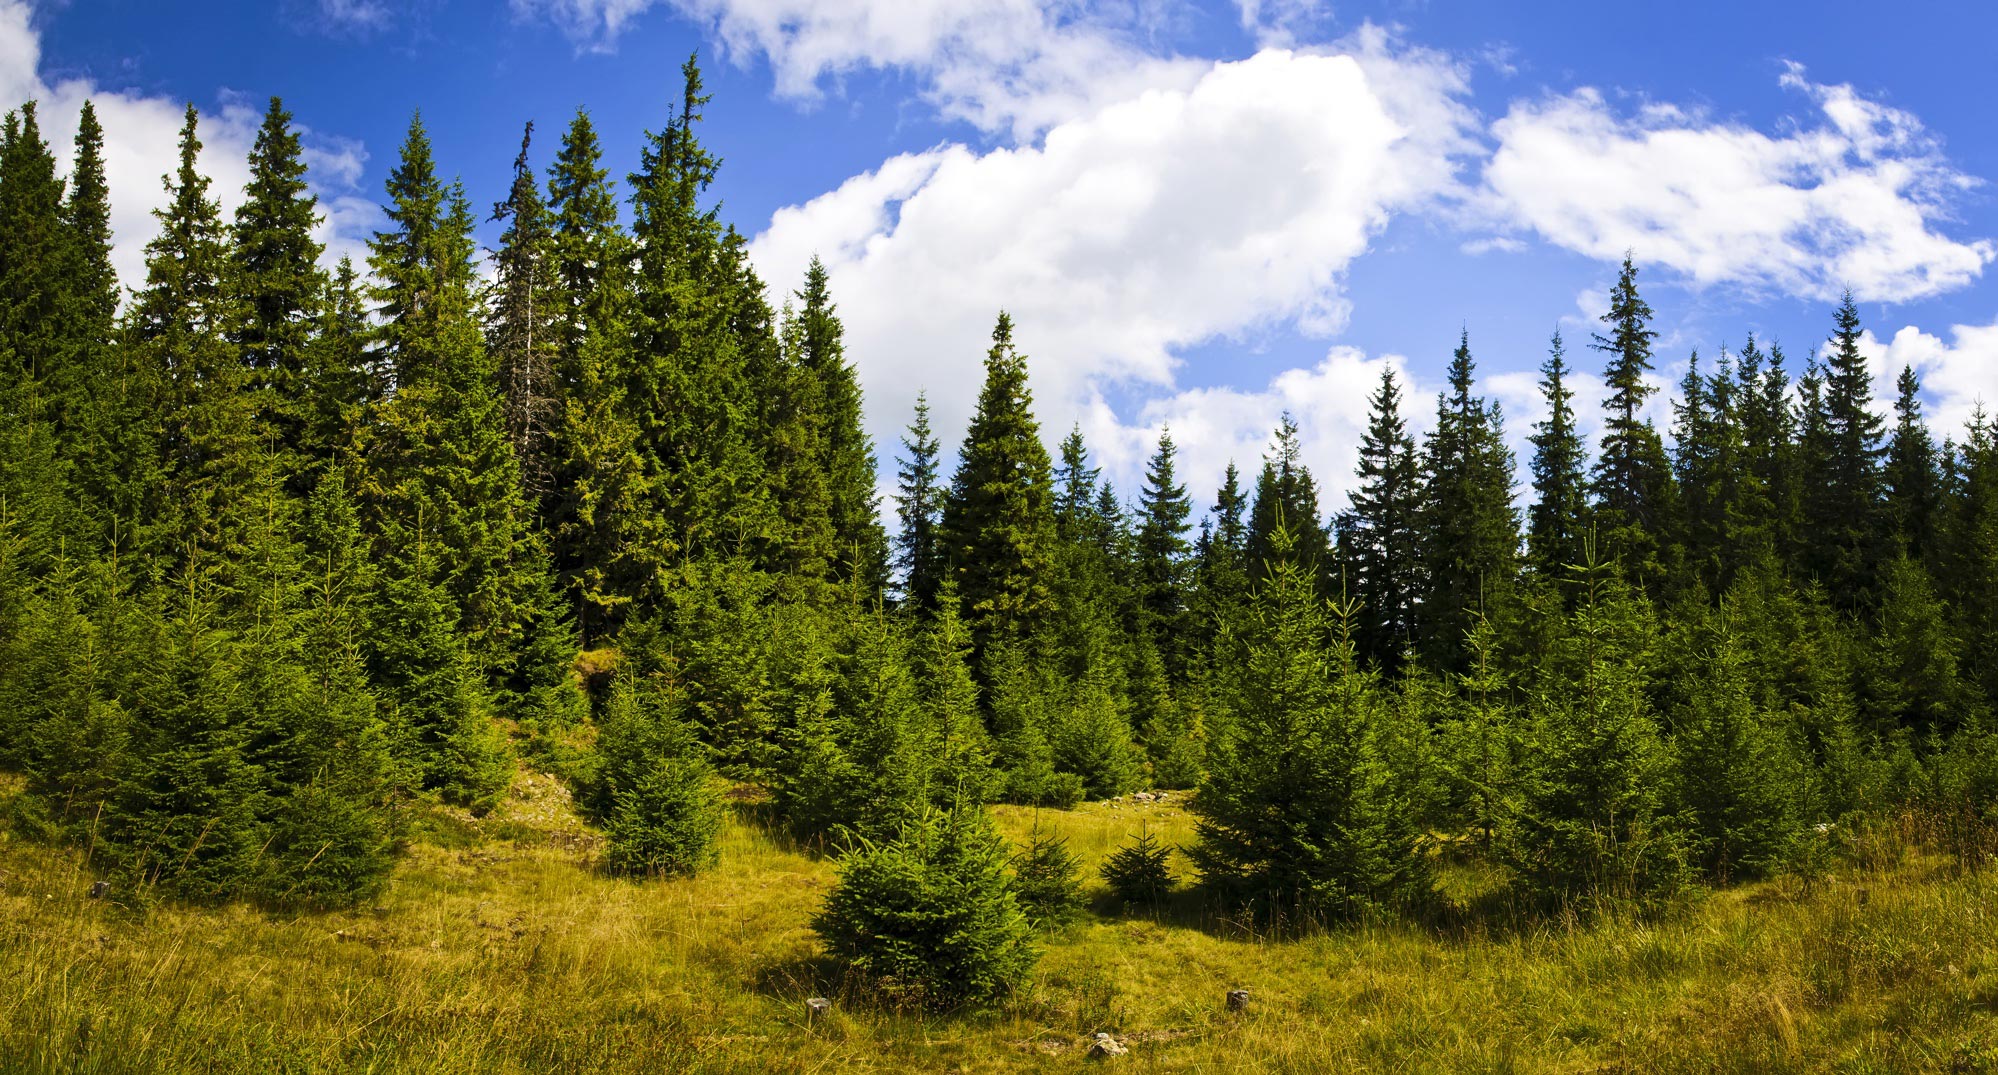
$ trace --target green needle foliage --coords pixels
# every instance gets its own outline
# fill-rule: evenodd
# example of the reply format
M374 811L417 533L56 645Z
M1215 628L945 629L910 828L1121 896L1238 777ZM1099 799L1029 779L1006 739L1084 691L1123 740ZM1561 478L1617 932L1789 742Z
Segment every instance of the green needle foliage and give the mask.
M1412 434L1402 374L1382 368L1355 459L1325 461L1326 415L1284 414L1254 474L1197 453L1185 427L1137 445L1094 413L1051 446L1012 318L933 357L942 372L982 357L980 387L940 380L909 416L869 414L860 381L880 368L841 319L849 253L830 250L772 296L715 196L723 165L706 140L709 89L692 58L649 133L625 132L637 167L615 183L604 161L619 151L578 111L544 164L525 135L517 155L464 163L500 180L487 279L465 186L416 116L391 168L365 266L329 261L303 129L271 98L233 192L190 107L148 236L141 279L116 277L105 131L87 102L63 158L36 102L14 102L0 125L0 784L22 838L70 844L135 899L334 909L384 899L414 819L512 812L539 765L570 781L615 877L715 877L724 795L813 854L844 852L844 881L820 920L827 946L905 1002L944 1008L1002 997L1033 963L1027 932L1074 914L1077 851L1042 833L1009 851L981 812L993 800L1062 810L1148 788L1191 788L1202 906L1296 928L1385 915L1656 908L1682 886L1824 870L1888 822L1963 865L1998 849L1993 717L1998 652L1998 428L1984 411L1944 431L1914 369L1902 370L1890 420L1877 409L1860 303L1838 303L1830 342L1792 377L1780 348L1754 338L1677 356L1625 258L1592 345L1607 390L1601 439L1583 442L1578 367L1553 339L1525 468L1462 333L1429 431ZM1164 847L1120 851L1139 903L1155 900ZM1354 469L1350 496L1331 504L1307 460ZM870 434L910 418L890 484ZM1226 467L1211 497L1185 479ZM1656 369L1686 369L1661 401ZM1464 906L1465 875L1494 898Z
M1160 842L1147 828L1142 828L1134 838L1104 861L1101 873L1116 900L1123 905L1156 908L1174 888L1169 859L1173 848Z
M606 835L606 863L613 872L635 876L670 876L696 873L716 861L715 842L723 821L723 808L716 779L680 710L680 701L669 687L653 684L634 685L623 681L612 691L602 719L599 803Z
M839 880L812 924L830 954L867 978L885 997L898 1004L940 1011L998 999L1020 986L1039 956L1032 943L1032 927L1015 894L1006 845L982 807L965 806L949 810L925 809L906 821L892 838L879 843L864 842L840 860Z
M1024 845L1013 857L1012 864L1017 902L1038 930L1059 929L1081 915L1084 903L1080 877L1080 860L1069 848L1066 839L1040 827L1037 820Z

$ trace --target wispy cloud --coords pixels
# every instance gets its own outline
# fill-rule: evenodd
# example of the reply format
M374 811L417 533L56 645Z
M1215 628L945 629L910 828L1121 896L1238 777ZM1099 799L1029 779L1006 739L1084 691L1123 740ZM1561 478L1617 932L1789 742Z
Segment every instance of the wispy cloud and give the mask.
M1492 128L1498 146L1485 171L1485 206L1504 224L1597 259L1615 259L1630 249L1641 262L1674 270L1696 287L1723 285L1824 300L1849 287L1861 300L1902 301L1948 292L1974 281L1998 252L1989 239L1960 240L1943 233L1954 200L1978 181L1956 169L1913 114L1864 98L1850 86L1813 84L1792 64L1782 77L1783 85L1809 98L1820 121L1777 136L1661 102L1621 115L1594 88L1514 105Z

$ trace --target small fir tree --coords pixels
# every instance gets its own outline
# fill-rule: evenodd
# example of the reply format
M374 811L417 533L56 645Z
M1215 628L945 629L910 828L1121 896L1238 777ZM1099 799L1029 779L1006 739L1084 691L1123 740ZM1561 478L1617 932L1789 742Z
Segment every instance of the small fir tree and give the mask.
M992 1001L1019 987L1039 956L1032 943L1032 925L1015 896L1005 843L982 808L967 806L947 811L927 809L907 821L890 841L861 844L841 860L839 880L811 924L832 956L872 982L890 1000L920 1008L945 1010Z

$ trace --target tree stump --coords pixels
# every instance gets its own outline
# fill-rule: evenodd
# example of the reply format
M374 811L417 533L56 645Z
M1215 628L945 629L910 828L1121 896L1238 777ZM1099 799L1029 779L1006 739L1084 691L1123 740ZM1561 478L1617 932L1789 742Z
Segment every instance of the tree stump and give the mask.
M1241 1012L1246 1011L1249 1005L1250 993L1244 989L1236 989L1226 992L1226 1007L1229 1012Z

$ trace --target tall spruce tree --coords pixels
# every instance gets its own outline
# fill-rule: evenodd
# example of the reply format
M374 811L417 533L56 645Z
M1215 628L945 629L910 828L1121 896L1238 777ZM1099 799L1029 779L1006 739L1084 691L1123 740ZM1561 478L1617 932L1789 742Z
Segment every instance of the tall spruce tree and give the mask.
M530 633L546 570L506 428L497 372L484 342L472 260L472 217L459 184L444 185L435 174L428 137L419 118L413 118L396 168L388 181L390 230L375 234L369 261L378 282L374 290L396 390L382 410L369 457L370 494L384 542L405 548L431 541L451 552L422 558L423 583L443 586L473 660L500 681L511 678Z
M1231 459L1195 547L1195 562L1189 606L1190 649L1199 657L1200 689L1189 694L1203 693L1214 687L1215 665L1222 663L1217 651L1231 644L1229 640L1246 606L1250 585L1247 557L1246 498L1241 490L1239 469Z
M856 368L845 356L844 330L830 296L828 271L816 255L809 264L803 288L799 290L795 358L800 374L814 385L819 406L819 453L811 462L823 477L832 546L829 557L836 580L856 582L863 593L878 599L886 584L888 565L887 536L880 523L874 448L863 424L862 395Z
M264 455L256 447L253 398L246 389L244 370L225 336L238 317L227 286L228 250L217 204L208 192L210 181L199 168L198 115L191 106L185 110L177 171L165 179L169 204L155 212L161 232L147 247L147 282L128 308L126 344L139 354L153 409L146 422L156 431L164 480L145 510L153 522L152 546L173 569L217 578L225 589L235 583L227 571L243 557L252 490Z
M1998 433L1990 416L1980 406L1974 413L1952 463L1954 489L1946 519L1944 569L1936 578L1948 586L1947 596L1955 608L1958 631L1969 653L1991 653L1998 644ZM1974 671L1984 697L1998 699L1998 662L1984 661Z
M1379 387L1370 399L1368 424L1360 446L1357 485L1351 495L1351 508L1341 516L1338 529L1342 561L1348 569L1347 592L1359 603L1357 641L1362 656L1377 667L1394 669L1414 647L1417 606L1422 591L1423 568L1420 523L1422 489L1415 444L1401 412L1401 391L1392 366L1384 366Z
M55 275L61 305L57 313L63 354L54 365L62 372L44 390L57 404L51 415L73 447L64 454L78 464L95 449L101 450L105 430L100 417L92 413L104 405L111 391L106 381L116 375L114 345L115 324L120 294L111 256L110 205L103 153L103 131L90 101L84 101L79 117L65 199L60 212L63 236L61 269Z
M86 100L80 110L62 218L69 232L70 253L75 266L71 269L72 299L76 304L73 329L82 335L77 342L94 348L109 347L120 295L116 274L111 261L112 238L109 193L104 160L104 134L92 103Z
M634 349L626 388L648 492L648 513L657 517L659 534L647 555L658 565L709 553L763 555L776 525L767 499L762 455L754 425L744 341L774 350L777 341L738 331L746 303L761 304L738 274L747 265L719 220L718 206L702 204L720 164L695 135L708 100L697 61L691 57L682 65L682 96L666 128L648 136L637 171L629 177L634 213Z
M1000 313L985 362L986 378L973 419L967 431L942 515L941 538L980 654L994 642L1022 638L1049 606L1049 574L1053 566L1056 538L1052 466L1032 412L1026 362L1013 343L1011 317Z
M1746 347L1734 357L1723 351L1715 372L1707 378L1704 389L1709 405L1707 458L1714 488L1704 496L1709 506L1700 546L1712 549L1706 556L1713 569L1705 581L1710 592L1725 592L1744 571L1762 570L1774 562L1773 508L1768 487L1755 470L1755 449L1751 441L1752 427L1759 421L1756 383L1763 357ZM1739 367L1752 360L1757 369L1744 376Z
M1942 493L1942 477L1937 449L1923 416L1920 398L1920 382L1911 365L1903 368L1897 380L1896 423L1888 445L1884 481L1887 508L1894 537L1902 550L1919 562L1933 563L1937 553L1937 529Z
M894 566L901 574L901 599L921 614L934 608L938 590L946 576L948 560L941 529L946 488L941 481L938 464L940 446L931 429L926 395L918 392L914 417L902 442L904 455L898 468L897 512L899 527L896 537Z
M644 453L632 382L634 298L630 280L631 245L617 222L617 200L601 162L601 150L587 113L579 111L566 132L548 179L556 280L557 372L562 402L554 437L554 482L545 507L556 571L574 607L577 628L589 645L615 634L634 613L649 611L663 588L670 541L662 531L665 522L651 511L657 479Z
M1751 334L1736 357L1737 407L1743 463L1738 485L1741 495L1732 524L1732 536L1748 561L1778 562L1777 557L1789 556L1797 538L1797 505L1795 417L1790 404L1791 386L1780 347L1772 347L1766 355Z
M70 248L62 217L64 184L56 172L56 161L41 133L36 102L28 101L6 116L4 133L0 135L0 298L0 352L10 352L19 371L12 387L23 395L24 412L39 416L47 410L59 415L74 404L77 378L62 365L65 356L64 291L66 261Z
M1434 667L1455 671L1464 665L1466 640L1476 617L1509 590L1520 544L1518 514L1512 503L1513 457L1505 442L1498 404L1473 394L1475 368L1465 332L1452 358L1448 391L1439 397L1437 424L1425 443L1419 524L1424 567L1420 640Z
M63 455L69 460L75 502L95 518L89 546L132 549L150 498L158 495L157 444L150 418L156 384L146 376L134 348L119 345L117 319L121 292L112 262L111 209L104 161L103 134L93 106L86 100L80 113L63 217L69 233L70 281L73 318L66 332L73 356L65 365L81 377L81 390L70 395L83 410L67 416Z
M1154 453L1149 461L1140 498L1140 522L1134 538L1135 565L1140 603L1146 616L1151 639L1165 662L1169 677L1181 679L1188 655L1184 648L1187 634L1184 622L1189 546L1187 541L1192 505L1185 485L1176 479L1177 448L1168 429L1162 429Z
M24 458L16 484L26 495L15 502L39 516L25 523L42 555L59 554L75 545L93 546L105 537L96 502L63 496L76 477L77 456L88 451L75 428L89 421L92 395L100 380L94 359L100 357L105 325L91 317L87 258L90 236L73 230L53 154L42 137L35 101L28 101L0 123L0 379L0 411L10 415L18 441L5 447ZM76 172L81 176L93 165L80 146Z
M595 331L594 316L603 304L606 285L616 289L622 283L613 276L630 253L618 221L618 200L602 162L602 149L587 111L579 109L564 133L561 145L548 170L546 205L552 221L549 240L560 294L555 302L559 336L557 369L565 382L574 382L582 344Z
M1734 463L1727 441L1730 430L1719 386L1727 382L1725 375L1712 383L1702 374L1698 350L1693 351L1679 387L1679 398L1672 402L1674 416L1672 457L1674 477L1680 490L1680 533L1683 543L1685 566L1713 592L1725 590L1728 575L1722 561L1728 536L1728 479ZM1723 351L1721 371L1726 373L1726 357Z
M229 335L249 373L246 387L256 398L259 425L286 456L284 468L300 474L291 484L294 496L309 493L314 481L305 472L330 460L333 446L316 440L325 427L316 420L316 400L328 378L313 366L317 350L310 345L327 283L318 262L324 248L312 236L322 218L305 179L306 169L300 139L279 97L271 97L249 157L250 180L234 218L230 284L238 315Z
M1627 577L1654 591L1668 574L1674 507L1670 468L1663 445L1651 421L1641 415L1647 399L1658 390L1645 377L1652 369L1651 345L1657 334L1649 327L1653 312L1637 291L1635 262L1626 254L1602 321L1611 328L1608 334L1594 334L1591 347L1608 355L1604 378L1609 390L1604 436L1594 474L1593 493L1597 529L1607 556L1620 564Z
M1874 601L1885 536L1882 468L1884 420L1872 410L1871 374L1859 347L1861 328L1856 304L1848 291L1835 313L1832 345L1822 361L1821 392L1811 401L1822 408L1812 419L1821 425L1822 453L1805 452L1809 468L1805 512L1812 545L1811 570L1842 606L1870 607Z
M517 464L526 503L539 515L550 492L555 467L553 437L563 405L555 369L559 356L562 307L551 216L529 161L533 129L531 120L525 127L506 199L495 204L490 220L504 225L497 250L491 252L495 276L486 333L487 345L495 363L504 406L506 436Z
M1576 427L1572 390L1567 385L1569 374L1562 337L1557 330L1550 343L1549 356L1541 368L1540 390L1548 408L1548 417L1534 426L1531 470L1535 501L1528 514L1528 560L1542 577L1560 578L1570 565L1580 564L1587 520L1586 451Z

